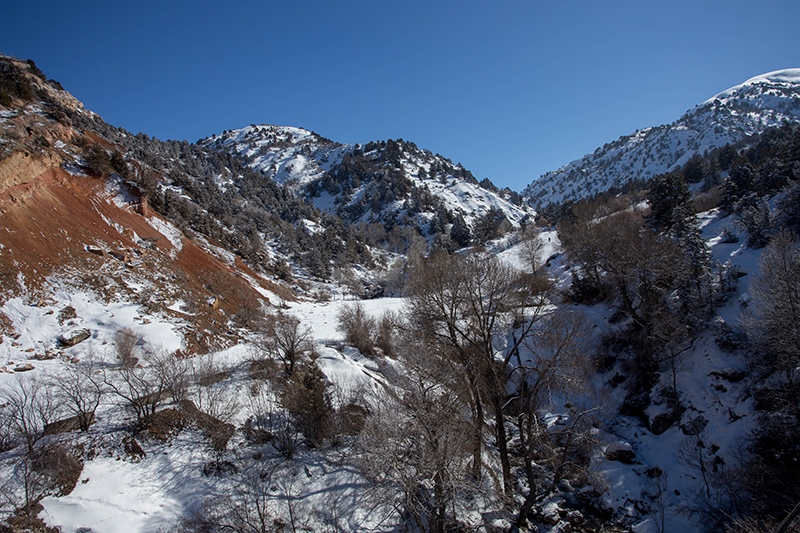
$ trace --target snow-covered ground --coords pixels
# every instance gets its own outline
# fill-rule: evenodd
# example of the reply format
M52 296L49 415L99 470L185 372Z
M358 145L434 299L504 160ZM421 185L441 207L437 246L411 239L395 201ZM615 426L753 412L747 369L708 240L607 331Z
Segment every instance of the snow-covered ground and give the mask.
M126 533L166 531L214 490L225 490L225 483L203 475L203 468L211 459L207 444L194 432L183 432L170 444L147 439L140 441L147 455L135 462L122 454L113 432L116 428L113 419L121 413L110 401L98 410L98 422L91 432L92 438L77 437L102 452L86 462L78 484L68 496L44 498L42 517L48 524L60 527L63 532ZM4 335L0 348L0 359L5 363L0 374L0 385L12 385L14 380L55 375L66 365L71 365L88 356L111 358L113 338L116 331L127 327L143 339L143 349L178 350L182 340L170 320L146 315L137 304L103 303L86 294L57 293L55 301L33 306L19 298L10 299L0 310L11 320L18 335L16 339ZM341 350L330 347L343 339L336 327L340 307L354 302L337 300L328 302L291 303L289 311L312 328L318 365L344 398L347 392L374 385L378 367L351 347ZM303 472L297 479L297 494L318 496L298 498L299 504L322 516L327 505L335 500L346 510L340 519L345 530L354 531L361 525L375 524L384 517L368 517L369 510L357 508L357 489L364 482L350 469L330 462L325 456L305 451L290 464ZM228 368L241 368L252 356L252 347L246 343L212 355L214 360ZM373 316L402 309L403 299L395 298L359 302ZM57 338L79 329L89 329L91 337L71 348L58 348ZM235 372L228 386L245 396L247 389ZM76 316L59 325L59 312L67 306L74 308ZM230 453L238 462L245 461L241 438ZM23 374L13 372L13 368L30 362L35 368ZM34 354L59 353L58 357L48 360L33 359ZM247 419L244 408L233 421L240 426ZM8 462L0 471L10 475ZM279 504L276 512L279 517L284 512Z
M77 487L68 496L44 498L42 518L66 532L131 533L166 530L188 511L194 510L209 492L226 490L226 481L203 475L203 469L214 457L197 431L185 431L168 444L148 439L141 440L146 455L136 462L124 456L115 440L113 417L119 417L120 409L109 401L98 412L98 423L89 436L78 437L102 452L86 462ZM176 319L146 314L140 306L131 303L101 302L88 294L56 291L53 300L33 304L20 297L8 300L1 309L18 333L13 337L4 333L0 349L0 386L21 378L12 369L27 362L36 367L22 376L58 375L59 370L89 356L110 357L112 339L117 330L127 327L143 338L143 348L173 351L183 347ZM687 438L678 424L656 437L636 419L616 416L605 420L602 438L609 446L632 450L636 455L633 464L611 461L598 454L593 461L608 485L603 499L609 507L628 513L637 533L660 532L659 502L663 504L666 531L696 531L696 527L679 510L700 486L697 474L679 458L678 449ZM736 442L753 428L752 404L741 399L741 385L721 380L718 374L744 367L741 358L718 349L710 331L698 338L677 369L677 380L682 403L688 407L682 422L701 416L707 421L704 437L709 445L719 446L718 456L729 462ZM293 501L322 524L329 505L337 504L341 529L351 531L379 526L385 517L372 515L358 500L365 481L344 462L338 462L329 453L303 449L276 474L292 480ZM342 344L342 333L337 330L337 315L342 307L355 302L338 298L327 302L304 301L287 303L287 311L312 329L318 365L344 401L349 391L377 387L382 378L377 362ZM725 227L734 227L733 220L723 218L715 211L702 216L703 234L710 244L715 260L733 261L746 273L738 293L716 313L732 327L736 324L749 279L756 275L759 251L745 248L742 243L724 243L720 237ZM211 356L234 372L224 386L244 398L247 394L245 365L252 356L252 347L245 342ZM556 233L544 230L541 259L557 257L549 267L563 288L570 282ZM371 316L404 310L402 297L359 301ZM257 466L250 455L252 451L237 433L229 445L228 457L236 464ZM498 252L499 259L517 268L528 268L519 244ZM71 348L57 348L57 338L85 328L91 332L90 338ZM603 306L583 307L590 320L604 327L613 310ZM276 488L275 511L278 516L286 515L289 500ZM613 390L604 401L611 410L622 398L622 390ZM607 388L608 374L596 377L595 388ZM247 416L243 407L233 420L241 426ZM648 412L652 419L664 407L656 404ZM43 361L33 356L55 353L59 356ZM75 311L65 319L61 313L69 306ZM660 477L651 477L656 468L666 474Z

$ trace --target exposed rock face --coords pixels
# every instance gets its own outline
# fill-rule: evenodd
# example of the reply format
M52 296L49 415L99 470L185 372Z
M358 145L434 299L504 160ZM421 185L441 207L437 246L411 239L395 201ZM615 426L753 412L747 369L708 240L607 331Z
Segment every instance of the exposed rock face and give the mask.
M59 434L74 431L92 425L96 421L93 413L85 413L67 418L45 425L44 432L47 435Z
M49 154L47 157L40 157L34 156L27 152L16 152L4 159L0 165L0 191L6 191L12 188L29 182L50 168L57 167L62 163L57 157Z

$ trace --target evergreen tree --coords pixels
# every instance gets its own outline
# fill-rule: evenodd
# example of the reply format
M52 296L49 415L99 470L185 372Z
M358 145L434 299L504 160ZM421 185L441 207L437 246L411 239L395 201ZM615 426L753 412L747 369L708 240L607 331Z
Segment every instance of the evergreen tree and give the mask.
M472 232L461 214L457 214L454 219L450 232L450 237L461 247L468 246L472 240Z
M687 204L691 196L686 183L682 175L675 173L667 173L654 178L647 196L651 211L647 218L650 227L657 232L670 230L679 220L680 214L676 215L676 208Z

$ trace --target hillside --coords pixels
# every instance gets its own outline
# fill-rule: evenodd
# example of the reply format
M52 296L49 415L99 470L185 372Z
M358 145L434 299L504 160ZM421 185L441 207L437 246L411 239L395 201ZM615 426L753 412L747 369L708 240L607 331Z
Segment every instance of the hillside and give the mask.
M543 207L551 203L579 200L613 188L619 189L629 181L646 181L657 175L680 168L696 154L703 154L725 145L738 143L782 123L800 121L800 69L788 69L761 75L720 93L690 110L672 124L645 128L606 144L593 152L554 171L546 173L531 183L522 194L531 205Z
M800 277L800 124L764 130L752 147L698 157L703 172L726 160L725 170L692 191L680 172L656 175L645 192L565 206L556 229L521 225L530 212L487 181L478 183L466 169L401 139L342 146L296 127L252 126L193 144L135 135L106 123L28 62L0 57L0 533L83 533L328 531L521 532L749 533L798 526L800 443L798 284Z
M246 316L256 302L291 298L291 291L256 273L240 259L198 235L188 239L174 223L151 209L151 199L137 183L118 174L96 173L84 154L107 154L106 149L125 149L87 128L77 128L67 114L71 114L77 123L100 120L65 92L46 83L29 70L28 64L13 63L21 74L26 72L39 100L31 105L20 99L4 108L0 122L4 156L0 162L0 214L4 229L0 234L0 293L5 298L24 298L33 304L51 301L57 293L86 290L101 299L137 302L181 322L188 333L184 350L203 351L228 345L237 335L224 339L232 320ZM132 159L122 164L123 173L143 172L143 163Z
M417 147L414 143L401 140L390 140L351 146L335 143L309 131L298 128L263 125L254 125L241 129L228 131L200 141L202 146L225 150L243 157L250 167L263 173L279 183L288 184L298 195L306 197L318 208L338 217L349 224L378 222L388 227L396 225L412 227L423 235L432 239L439 234L447 234L455 220L470 232L474 232L481 218L506 219L511 226L518 227L522 220L533 216L533 212L522 204L518 195L509 190L501 191L489 182L479 183L469 171L442 156ZM462 245L469 243L470 238L462 239Z

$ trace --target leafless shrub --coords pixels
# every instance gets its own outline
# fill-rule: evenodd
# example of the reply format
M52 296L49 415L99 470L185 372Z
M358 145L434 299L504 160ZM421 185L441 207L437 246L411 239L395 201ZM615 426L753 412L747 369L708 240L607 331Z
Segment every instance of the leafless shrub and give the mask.
M681 507L681 511L701 524L706 531L721 531L735 520L748 515L752 497L748 489L753 474L748 467L747 454L743 447L734 447L727 462L718 454L719 448L711 442L707 432L703 431L695 435L685 437L677 446L676 455L679 460L694 471L699 478L697 486Z
M543 256L545 244L546 244L542 236L540 228L534 227L525 229L527 230L522 234L522 243L520 246L520 256L527 264L530 268L530 272L533 277L538 277L540 268L544 264L545 260Z
M15 436L12 427L11 414L7 404L5 403L0 403L0 453L13 449L15 446ZM4 402L1 399L0 402Z
M172 439L185 429L189 422L189 418L183 410L174 408L167 408L154 413L147 428L147 433L152 437L163 442L168 441Z
M480 496L469 466L472 455L472 443L463 437L470 433L470 408L462 396L441 383L458 383L450 373L454 368L437 358L403 350L400 355L407 364L408 377L401 386L371 399L369 415L358 437L356 449L356 464L371 483L364 505L396 510L399 519L408 529L435 532L458 528L457 520L466 514L467 500Z
M301 440L301 434L288 413L282 406L278 393L266 383L255 383L250 389L247 399L248 418L244 427L244 433L250 442L257 444L269 443L283 455L287 458L292 458Z
M142 341L142 337L128 328L122 328L115 333L113 340L113 345L118 358L124 366L133 367L138 363L138 358L139 346Z
M720 205L723 196L721 187L714 187L707 191L698 193L692 200L692 209L694 213L704 212L714 208Z
M312 350L312 335L310 327L302 327L299 319L291 315L279 311L274 314L267 315L264 319L258 342L258 346L267 357L281 361L287 374L291 375L294 371L295 367L305 354Z
M189 372L191 384L189 395L199 411L223 422L229 422L238 412L241 406L237 395L225 382L229 375L229 370L216 361L212 355L203 355L191 360L189 364Z
M36 450L33 456L33 467L36 472L45 479L46 491L56 496L64 496L70 494L78 482L83 466L80 450L73 448L69 448L65 443L53 442Z
M82 431L88 431L90 426L94 421L95 412L99 406L105 391L102 373L98 368L98 364L95 358L91 355L77 364L71 364L61 368L58 374L50 374L47 378L47 385L52 388L60 404L73 415L78 424L78 428Z
M213 495L206 499L201 510L192 520L193 531L231 531L237 533L270 533L280 530L274 508L276 497L271 490L274 483L274 476L278 467L276 462L268 462L243 469L230 489L223 494Z
M365 355L375 355L375 344L373 336L376 326L375 320L366 311L364 307L361 303L350 303L342 306L337 317L338 323L337 329L345 335L345 339L347 343L356 348Z
M396 326L399 321L399 317L394 313L390 311L385 311L381 316L377 324L377 335L375 341L375 347L379 349L381 354L388 357L393 357L395 354L395 330Z
M39 379L20 374L16 379L0 391L0 403L3 407L2 414L8 430L15 441L25 443L28 453L32 453L35 445L44 435L44 427L56 419L58 405L50 389Z
M141 363L134 366L123 363L104 374L104 382L112 393L122 400L136 415L138 425L144 427L148 425L160 406L167 400L181 397L180 391L185 390L185 379L186 373L184 363L172 354L163 351L147 352L142 355Z

